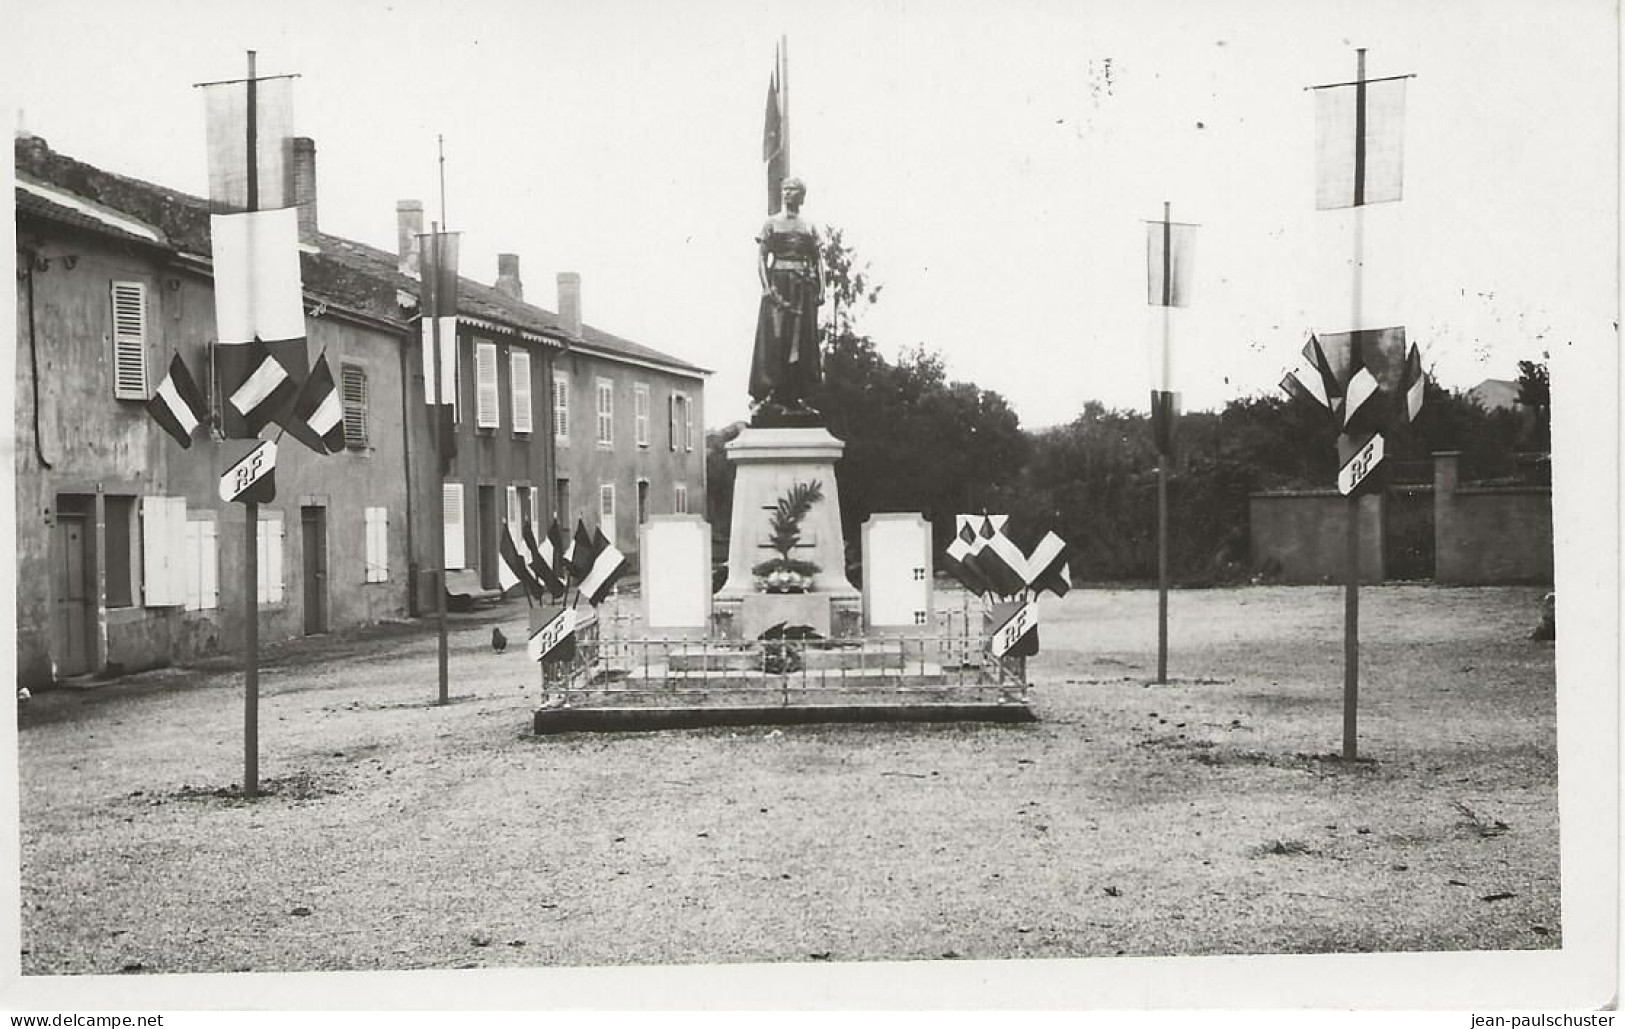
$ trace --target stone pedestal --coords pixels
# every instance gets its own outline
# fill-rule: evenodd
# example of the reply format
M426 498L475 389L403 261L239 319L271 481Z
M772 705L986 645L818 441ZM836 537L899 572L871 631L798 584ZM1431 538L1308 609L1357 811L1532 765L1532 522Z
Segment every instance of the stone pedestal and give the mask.
M715 597L718 615L733 622L731 636L744 633L740 606L745 597L760 592L751 568L777 555L769 545L771 516L779 500L797 483L819 482L824 498L813 506L801 526L801 543L790 556L819 566L809 595L831 605L830 629L835 636L857 632L862 594L848 582L845 573L845 549L840 514L839 491L834 467L845 446L824 428L748 428L726 445L727 457L736 465L727 580Z

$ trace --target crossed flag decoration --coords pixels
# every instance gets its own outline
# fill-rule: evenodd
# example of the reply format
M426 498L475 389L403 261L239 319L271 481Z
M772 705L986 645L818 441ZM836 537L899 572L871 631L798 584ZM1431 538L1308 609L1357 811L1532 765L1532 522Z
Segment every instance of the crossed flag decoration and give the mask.
M572 585L577 589L577 600L584 598L594 608L601 603L628 567L627 557L598 528L590 531L579 520L573 537L567 539L556 518L547 533L538 540L529 521L506 523L498 545L503 563L499 571L500 584L505 591L517 585L524 585L528 597L539 599L545 596L557 602L563 601Z
M1280 387L1295 399L1306 398L1321 406L1335 419L1340 431L1351 436L1368 435L1399 424L1414 422L1422 408L1426 381L1418 348L1413 342L1407 349L1403 326L1310 337L1303 349L1301 363L1286 373Z
M1027 555L1005 531L1008 515L956 515L956 535L944 552L944 568L971 593L988 601L1022 601L1022 605L1046 591L1060 598L1072 587L1068 562L1072 554L1071 546L1050 530ZM1009 653L1018 656L1031 656L1037 653L1037 620L1025 620L1026 627Z

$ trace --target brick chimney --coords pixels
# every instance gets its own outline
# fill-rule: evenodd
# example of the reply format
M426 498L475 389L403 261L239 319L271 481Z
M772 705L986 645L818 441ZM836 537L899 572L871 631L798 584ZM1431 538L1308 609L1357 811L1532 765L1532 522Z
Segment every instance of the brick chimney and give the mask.
M423 203L419 200L398 200L396 206L397 214L398 270L403 274L417 278L420 273L420 241L418 237L423 231Z
M495 289L515 300L523 301L523 291L519 268L519 256L515 254L498 254L498 276L494 284Z
M557 274L558 313L565 329L573 336L579 338L582 332L581 297L581 278L578 272L561 272Z
M295 137L293 141L293 199L298 208L297 216L300 242L314 244L317 233L316 149L313 139L306 137Z

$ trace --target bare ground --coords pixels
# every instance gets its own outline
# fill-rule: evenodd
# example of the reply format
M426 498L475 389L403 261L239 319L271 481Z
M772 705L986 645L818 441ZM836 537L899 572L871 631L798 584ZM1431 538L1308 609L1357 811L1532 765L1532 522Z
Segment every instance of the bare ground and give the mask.
M227 665L135 675L100 690L40 693L21 710L22 966L26 974L332 969L1551 948L1560 946L1555 685L1552 644L1529 642L1541 591L1393 586L1362 590L1361 762L1341 762L1342 591L1334 586L1175 592L1169 685L1155 685L1155 592L1082 589L1044 607L1043 652L1031 665L1038 724L843 726L530 737L536 670L523 656L524 607L458 619L452 639L453 703L437 707L433 626L392 626L275 649L262 676L260 773L265 796L243 800L241 677ZM493 623L516 642L502 655L488 647Z

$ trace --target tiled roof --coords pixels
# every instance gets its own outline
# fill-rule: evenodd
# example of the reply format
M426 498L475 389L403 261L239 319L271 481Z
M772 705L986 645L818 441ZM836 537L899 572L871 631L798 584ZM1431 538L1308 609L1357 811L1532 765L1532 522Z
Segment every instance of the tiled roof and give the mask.
M39 137L20 137L13 141L18 178L41 182L150 226L176 250L206 257L212 254L207 200L145 181L108 172L53 150ZM418 296L419 280L399 271L397 254L330 234L317 233L316 252L301 252L301 269L305 291L323 301L403 327L414 314L400 307L399 294ZM569 344L584 344L587 351L662 365L684 373L703 374L707 371L681 359L585 325L580 340L573 340L556 313L513 298L488 285L459 276L459 314ZM126 238L138 238L94 218L17 189L18 211Z

